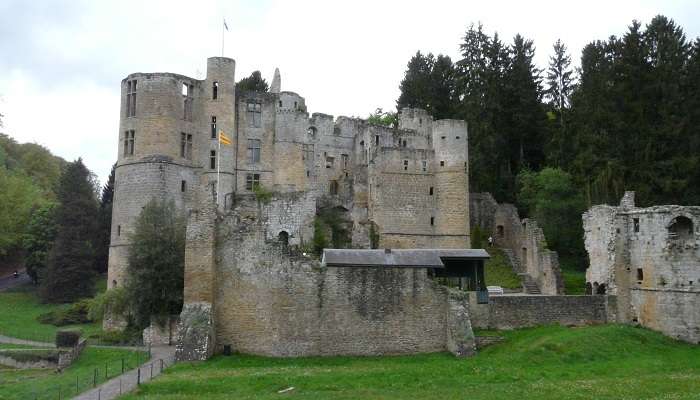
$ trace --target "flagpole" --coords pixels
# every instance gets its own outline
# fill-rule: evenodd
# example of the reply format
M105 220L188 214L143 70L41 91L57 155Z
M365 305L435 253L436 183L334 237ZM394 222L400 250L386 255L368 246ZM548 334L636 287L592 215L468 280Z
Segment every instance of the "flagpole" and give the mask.
M222 57L224 57L224 52L225 34L225 19L223 20L222 29Z
M217 208L219 204L219 200L220 184L219 185L220 178L220 171L221 149L221 145L220 130L217 139L218 139L218 143L217 166L217 190L216 188L217 196Z

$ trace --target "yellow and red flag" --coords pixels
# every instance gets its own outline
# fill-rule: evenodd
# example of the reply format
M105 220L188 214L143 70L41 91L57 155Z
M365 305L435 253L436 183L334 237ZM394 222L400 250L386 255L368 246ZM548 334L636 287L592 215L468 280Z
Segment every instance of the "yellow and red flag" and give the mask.
M231 139L226 136L223 131L220 131L219 136L219 142L224 145L231 145L232 143Z

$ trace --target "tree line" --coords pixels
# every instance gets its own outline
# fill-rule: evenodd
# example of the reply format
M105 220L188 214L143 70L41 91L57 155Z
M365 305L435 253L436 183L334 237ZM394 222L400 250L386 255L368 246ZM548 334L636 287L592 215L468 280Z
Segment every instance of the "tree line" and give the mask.
M565 255L582 256L582 235L580 213L593 204L616 204L626 190L636 190L638 204L698 204L700 200L700 171L698 167L700 144L700 39L688 40L681 26L659 14L646 25L634 20L622 36L592 41L582 49L579 68L574 68L565 44L560 40L554 43L546 70L540 69L534 62L535 48L532 41L518 34L507 44L495 33L489 35L481 24L469 26L459 45L461 58L455 61L444 55L416 53L409 61L401 84L397 107L416 107L428 110L434 117L463 119L468 122L470 147L470 183L472 192L490 191L498 201L516 203L522 213L539 219L552 246Z

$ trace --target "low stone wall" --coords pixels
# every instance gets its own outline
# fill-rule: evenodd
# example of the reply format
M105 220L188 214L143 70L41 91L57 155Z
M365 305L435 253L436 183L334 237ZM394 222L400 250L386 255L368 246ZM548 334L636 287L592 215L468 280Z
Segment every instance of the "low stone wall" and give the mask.
M150 326L143 330L142 336L144 345L149 345L153 346L162 345L171 345L175 340L177 333L177 328L178 318L176 316L170 318L162 324L155 320L152 320Z
M73 348L68 350L64 350L60 351L59 355L58 364L58 369L62 370L66 368L72 364L80 355L87 345L87 339L80 339L77 345Z
M610 322L614 320L615 296L542 296L538 295L526 296L491 296L488 304L477 304L476 293L471 293L470 300L471 323L474 328L483 329L513 329L551 324L572 325L581 325Z

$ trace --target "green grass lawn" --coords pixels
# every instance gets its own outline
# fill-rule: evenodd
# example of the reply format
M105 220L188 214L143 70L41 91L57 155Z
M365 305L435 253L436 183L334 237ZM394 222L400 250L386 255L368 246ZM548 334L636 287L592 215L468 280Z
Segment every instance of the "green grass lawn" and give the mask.
M121 374L121 361L124 357L126 368L134 369L138 362L142 363L147 357L147 353L139 353L137 359L137 352L118 349L93 348L89 347L84 350L79 359L62 373L58 373L53 370L44 369L18 370L5 368L0 370L0 399L58 399L60 389L62 398L68 398L76 394L92 388L95 371L97 369L97 384L105 382L105 366L107 370L107 379Z
M279 359L250 356L218 356L207 362L178 364L125 399L268 399L290 398L299 399L518 399L698 399L700 391L700 347L677 342L645 329L616 325L601 325L582 328L552 326L504 332L505 342L485 349L473 358L457 359L449 354L385 357L346 357ZM281 394L277 392L290 387L295 389Z
M521 280L513 270L511 265L508 259L500 249L494 247L490 247L486 249L491 257L485 264L484 271L486 285L491 286L499 286L511 289L518 289L522 287Z
M71 329L76 328L82 330L84 338L93 333L101 331L101 323L96 323L64 326L60 328L52 325L39 323L36 318L42 314L68 305L42 304L37 296L36 289L32 284L7 291L0 292L0 335L4 335L18 338L31 340L53 342L56 330L61 329Z

